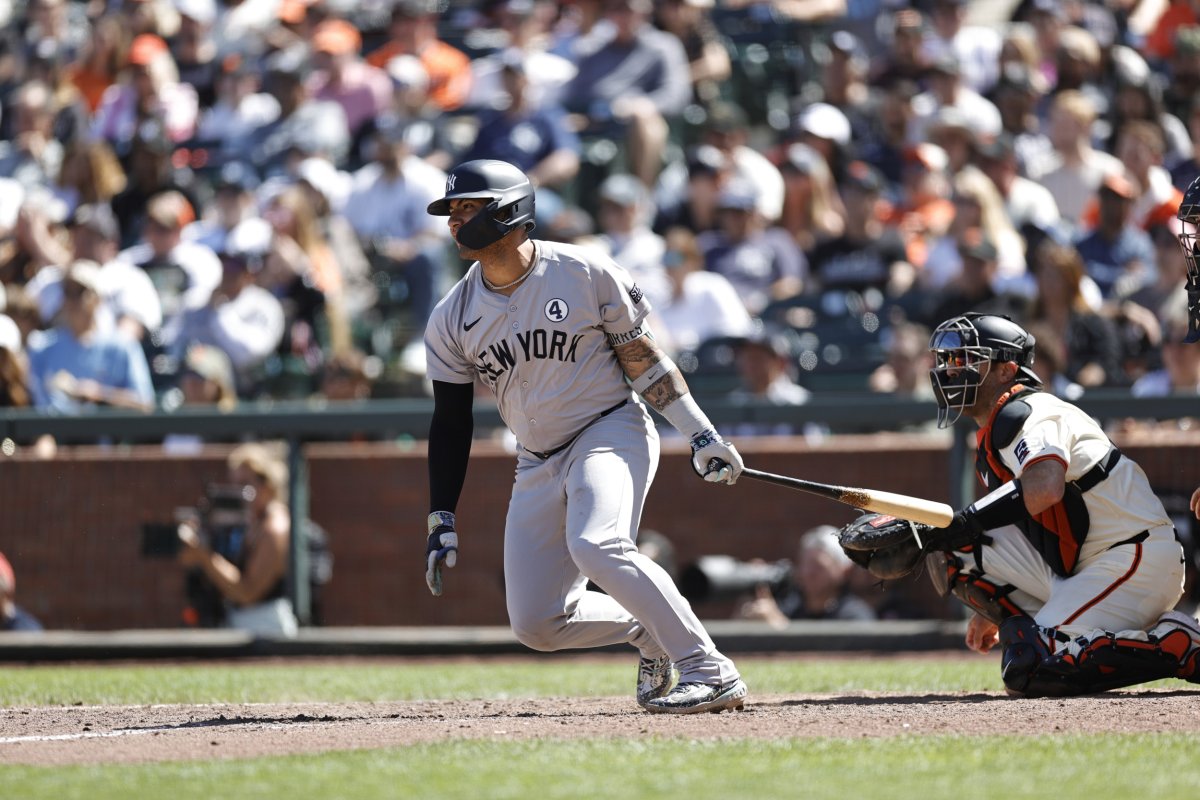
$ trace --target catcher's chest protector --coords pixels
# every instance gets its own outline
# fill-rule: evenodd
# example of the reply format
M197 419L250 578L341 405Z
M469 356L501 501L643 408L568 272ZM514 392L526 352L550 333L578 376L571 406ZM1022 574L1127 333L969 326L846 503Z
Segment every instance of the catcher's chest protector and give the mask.
M1090 524L1090 518L1080 488L1067 482L1062 500L1036 516L1016 523L1056 574L1065 577L1073 573ZM1001 460L1000 453L1016 439L1031 411L1025 398L1038 391L1018 384L1000 398L988 424L979 432L976 459L977 474L988 492L1014 478L1013 474Z

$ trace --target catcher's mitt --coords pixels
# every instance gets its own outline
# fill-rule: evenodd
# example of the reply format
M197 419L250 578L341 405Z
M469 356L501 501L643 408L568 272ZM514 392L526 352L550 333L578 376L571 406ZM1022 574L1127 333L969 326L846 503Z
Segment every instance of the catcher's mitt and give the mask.
M929 541L928 532L935 530L930 526L876 513L866 513L844 527L838 534L838 542L850 559L881 579L894 579L910 574L921 561Z

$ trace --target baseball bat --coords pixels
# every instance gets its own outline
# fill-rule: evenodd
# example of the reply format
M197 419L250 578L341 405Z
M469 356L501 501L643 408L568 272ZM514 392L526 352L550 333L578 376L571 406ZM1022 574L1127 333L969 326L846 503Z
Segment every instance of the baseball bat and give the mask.
M954 511L949 505L920 498L878 490L832 485L779 475L744 467L741 476L794 489L832 499L868 511L892 515L898 518L926 524L936 527L945 527L953 520Z

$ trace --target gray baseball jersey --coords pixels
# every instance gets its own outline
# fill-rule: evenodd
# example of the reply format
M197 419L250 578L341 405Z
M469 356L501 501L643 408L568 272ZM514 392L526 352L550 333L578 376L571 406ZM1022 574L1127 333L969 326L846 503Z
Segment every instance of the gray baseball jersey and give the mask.
M606 410L634 396L611 347L642 336L649 303L626 271L605 255L571 245L536 241L536 263L530 275L509 298L489 290L482 284L481 267L477 261L434 309L425 334L428 378L451 383L470 383L477 376L495 393L500 414L521 445L532 451L547 452L565 443Z

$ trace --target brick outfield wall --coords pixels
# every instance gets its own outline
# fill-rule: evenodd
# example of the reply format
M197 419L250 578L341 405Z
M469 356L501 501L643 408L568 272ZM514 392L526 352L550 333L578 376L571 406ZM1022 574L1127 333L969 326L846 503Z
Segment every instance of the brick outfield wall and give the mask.
M18 601L52 628L86 630L178 627L183 593L183 572L172 562L140 557L140 527L145 522L170 520L174 507L194 504L206 482L223 479L226 447L214 446L191 458L169 457L155 446L114 451L68 447L55 460L0 459L0 550L7 554L18 576ZM477 442L458 515L462 549L458 566L447 573L447 594L431 598L422 578L427 481L423 446L402 450L391 444L319 444L309 446L312 517L329 531L336 569L325 596L326 625L506 625L502 575L502 531L515 457L489 443ZM792 557L796 536L816 524L849 522L856 512L833 501L747 480L734 487L712 486L697 480L680 445L667 443L642 522L674 541L680 566L708 553L772 560ZM797 439L744 439L738 443L749 463L759 469L831 483L878 488L948 501L947 441L889 434L864 437L836 437L813 445ZM1200 482L1200 432L1120 441L1162 493L1189 494ZM697 605L700 616L726 617L728 607Z

